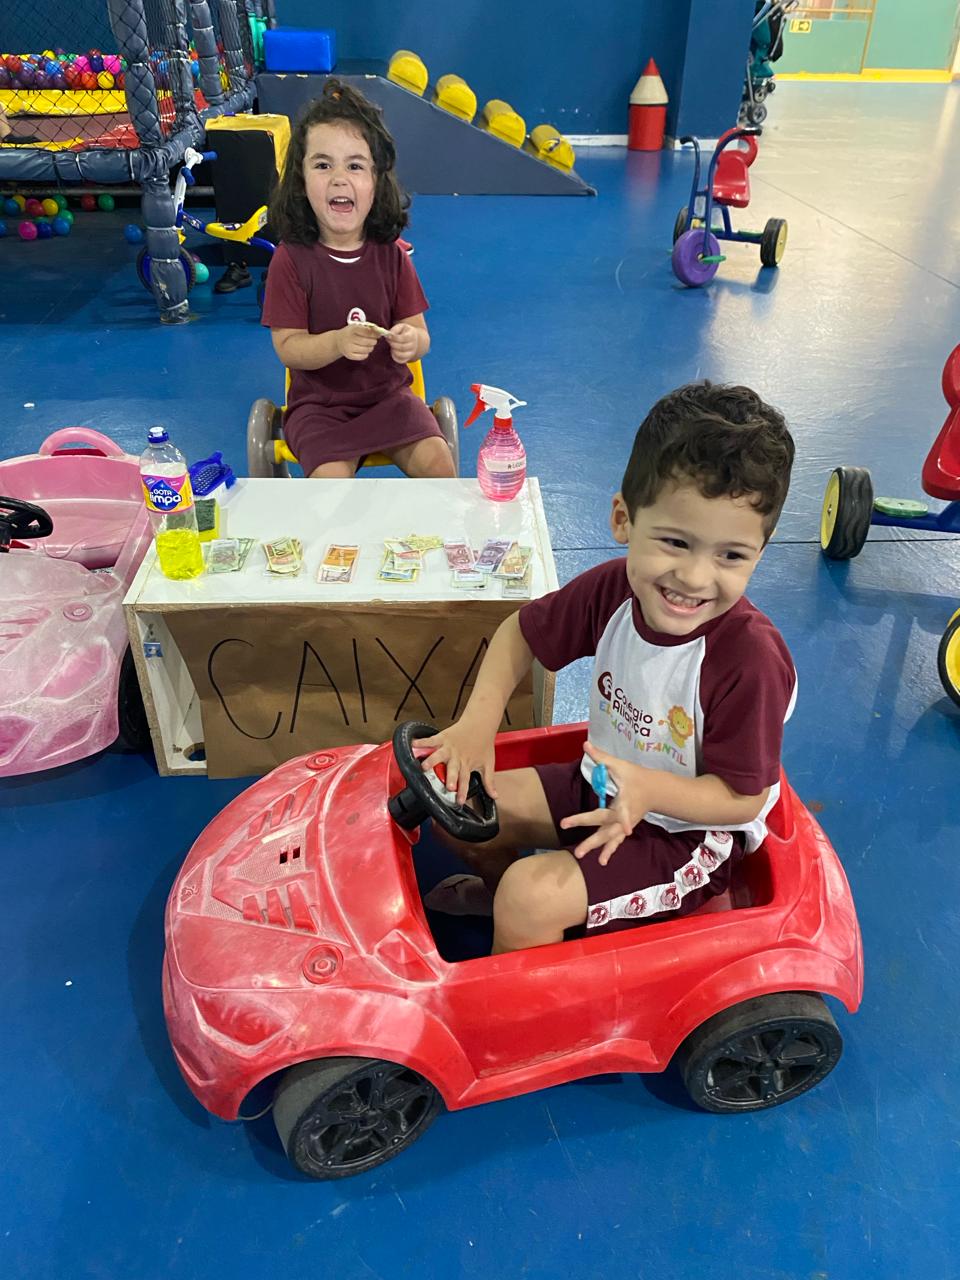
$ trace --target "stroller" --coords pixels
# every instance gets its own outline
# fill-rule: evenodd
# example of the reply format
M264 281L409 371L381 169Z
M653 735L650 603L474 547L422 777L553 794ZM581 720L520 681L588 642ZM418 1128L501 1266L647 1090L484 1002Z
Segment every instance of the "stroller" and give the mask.
M767 115L766 98L775 88L773 63L781 57L783 50L783 27L787 11L797 7L799 0L756 0L752 32L744 88L738 118L739 125L761 126Z

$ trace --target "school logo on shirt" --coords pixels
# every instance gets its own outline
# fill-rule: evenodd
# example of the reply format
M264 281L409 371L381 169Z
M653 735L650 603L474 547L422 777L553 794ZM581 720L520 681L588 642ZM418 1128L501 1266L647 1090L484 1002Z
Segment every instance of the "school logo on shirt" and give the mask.
M367 318L363 309L359 307L352 307L349 311L347 317L347 325L363 324L367 322Z
M616 733L624 737L640 753L658 752L668 754L682 766L686 763L684 751L695 730L694 718L680 705L671 706L663 720L643 706L635 705L622 687L618 685L611 671L604 671L597 677L597 687L600 694L599 710L609 718ZM666 735L657 734L657 728L668 730Z

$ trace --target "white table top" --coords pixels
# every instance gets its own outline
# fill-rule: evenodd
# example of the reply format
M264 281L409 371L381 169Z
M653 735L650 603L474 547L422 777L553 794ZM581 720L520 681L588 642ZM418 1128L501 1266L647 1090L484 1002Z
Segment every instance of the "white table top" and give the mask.
M154 548L150 547L123 603L147 608L206 607L235 604L314 603L397 601L497 600L501 597L499 579L476 595L451 586L451 574L442 549L426 553L417 583L384 583L377 579L385 538L435 534L447 541L465 541L477 549L490 538L508 538L532 547L532 598L556 589L558 582L537 479L529 476L518 497L509 502L494 502L484 497L476 479L361 478L352 480L281 479L241 479L221 513L221 537L253 537L260 543L288 535L302 539L306 566L295 579L269 575L261 546L252 547L243 571L207 575L185 582L169 580L157 569ZM317 570L329 543L359 544L359 559L352 584L317 583Z

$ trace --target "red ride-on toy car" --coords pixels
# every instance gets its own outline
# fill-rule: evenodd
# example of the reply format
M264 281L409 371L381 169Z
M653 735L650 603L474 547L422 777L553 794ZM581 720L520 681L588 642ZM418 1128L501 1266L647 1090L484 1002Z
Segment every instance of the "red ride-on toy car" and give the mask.
M827 483L821 514L820 542L824 556L834 560L846 560L857 556L865 544L871 525L924 529L939 533L960 533L960 348L959 344L949 355L943 369L941 384L949 409L947 417L923 464L921 479L924 491L932 497L944 500L948 504L936 512L930 512L926 503L909 499L875 497L870 470L862 467L842 466L835 468ZM944 689L954 702L960 705L960 612L959 608L952 616L942 637L938 653L938 669Z
M601 1072L660 1072L675 1058L693 1100L713 1112L740 1112L770 1107L796 1097L822 1080L840 1059L841 1037L821 992L838 998L853 1013L863 993L860 931L847 882L833 847L784 779L766 843L742 862L732 890L687 917L508 954L454 960L441 952L427 922L415 867L419 826L428 816L461 838L483 840L497 832L496 808L474 776L476 809L456 806L433 773L425 774L410 744L435 729L409 722L399 727L391 744L336 749L292 759L233 800L198 837L171 891L167 907L163 994L169 1034L182 1074L202 1105L225 1119L237 1118L251 1089L271 1076L276 1083L272 1115L289 1158L305 1175L330 1179L368 1170L404 1150L425 1130L442 1105L459 1109ZM498 769L578 758L587 732L584 724L501 734L496 741Z
M701 154L699 140L691 135L680 138L681 144L691 144L696 155L689 203L679 211L674 224L672 262L674 273L682 283L694 287L706 284L713 278L725 256L720 253L718 240L759 244L761 262L764 267L778 267L786 246L787 224L785 219L769 218L762 231L733 231L728 208L745 208L750 202L749 168L756 158L758 149L756 138L762 130L754 127L728 129L719 139L710 161L704 186L700 187ZM717 225L713 219L714 205L720 208L721 224Z

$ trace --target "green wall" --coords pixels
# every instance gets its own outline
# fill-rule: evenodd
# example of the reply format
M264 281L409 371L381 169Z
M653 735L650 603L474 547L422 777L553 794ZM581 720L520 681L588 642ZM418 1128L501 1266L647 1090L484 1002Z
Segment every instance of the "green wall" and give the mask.
M878 0L864 66L870 68L947 69L951 66L954 29L957 13L957 0Z
M785 33L783 56L774 66L776 72L838 73L857 74L861 71L868 22L867 18L847 18L840 20L813 20L810 33Z

